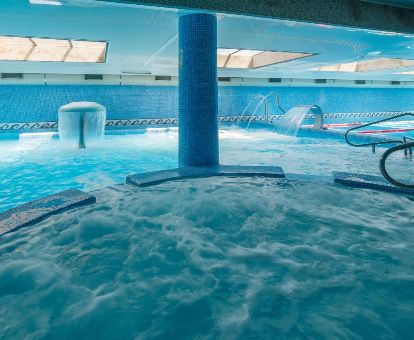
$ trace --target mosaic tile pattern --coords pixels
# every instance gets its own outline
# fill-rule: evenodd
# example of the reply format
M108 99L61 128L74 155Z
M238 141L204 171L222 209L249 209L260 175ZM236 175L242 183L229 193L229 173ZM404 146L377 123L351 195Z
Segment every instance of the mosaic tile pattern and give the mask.
M79 207L95 203L96 202L96 198L77 189L71 189L31 202L30 202L4 212L0 214L0 236L4 234L18 229L24 227L36 224L53 215L57 214Z
M139 85L5 85L0 85L0 122L14 122L18 123L31 122L57 122L57 112L61 106L74 101L92 101L104 105L107 110L107 119L112 120L134 120L139 119L178 118L178 88L174 86ZM218 87L218 108L219 115L228 117L240 115L250 100L257 95L277 91L281 99L281 106L287 109L299 105L313 104L318 105L326 112L333 114L343 112L364 112L397 111L414 110L413 98L414 88L346 88L279 86L227 86ZM274 114L279 113L274 102L270 100L270 112Z
M407 195L414 195L414 190L405 189L397 187L389 183L382 177L362 174L342 172L334 172L333 174L334 182L350 187L374 189L384 191L390 192Z
M169 181L200 177L225 176L246 176L250 177L255 176L260 176L276 178L285 178L284 170L280 167L274 166L243 166L221 165L210 167L184 167L168 170L149 172L140 174L130 175L126 178L126 183L136 186L141 187L149 186Z
M33 122L31 123L0 123L0 131L11 131L28 130L53 129L57 129L59 123L55 122Z
M106 121L106 128L138 127L174 125L178 125L178 118L144 118L142 119L110 119ZM377 119L386 118L405 113L410 113L414 114L414 111L393 111L391 112L371 112L349 113L328 113L324 115L325 119L328 120L338 121L342 119L349 121L364 122ZM59 123L55 122L33 122L31 123L0 123L0 131L16 131L57 129ZM240 119L238 116L219 116L217 121L224 123L236 123L239 121L246 122L250 120L253 122L265 122L265 116L245 116ZM281 115L269 115L270 122L275 122L281 118ZM312 120L315 115L307 114L306 119Z
M202 13L196 13L179 16L179 109L178 113L179 121L179 148L178 161L180 166L209 166L218 164L219 159L218 132L218 91L217 68L217 19L215 15Z

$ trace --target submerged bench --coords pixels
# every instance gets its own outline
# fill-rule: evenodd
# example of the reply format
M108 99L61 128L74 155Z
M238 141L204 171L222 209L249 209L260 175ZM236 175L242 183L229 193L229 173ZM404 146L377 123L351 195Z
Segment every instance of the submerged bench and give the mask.
M220 165L219 166L207 167L185 167L168 170L164 170L132 175L128 175L125 183L141 187L153 185L169 181L190 178L221 176L256 176L278 178L286 178L282 168L277 166L244 166Z
M31 202L30 202L4 212L0 214L0 236L4 234L18 229L24 227L36 224L53 215L57 214L79 207L95 203L96 201L96 197L83 192L77 189L71 189Z
M393 185L386 181L383 177L379 176L375 176L355 173L341 172L333 172L334 182L350 187L365 188L374 189L382 191L391 192L399 194L408 195L414 195L414 190L404 189Z

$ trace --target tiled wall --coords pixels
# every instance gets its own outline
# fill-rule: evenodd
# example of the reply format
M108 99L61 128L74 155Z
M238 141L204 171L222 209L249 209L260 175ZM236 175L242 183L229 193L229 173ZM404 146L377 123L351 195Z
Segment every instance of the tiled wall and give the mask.
M128 86L102 85L0 85L0 122L21 122L56 121L59 107L73 101L94 101L106 106L109 119L157 118L178 116L178 92L176 86L154 86L134 85ZM239 115L252 97L258 94L266 94L275 90L279 92L282 105L286 110L296 105L307 104L318 104L326 113L347 112L404 111L414 110L414 88L360 88L352 87L346 88L330 87L289 87L219 86L219 116Z

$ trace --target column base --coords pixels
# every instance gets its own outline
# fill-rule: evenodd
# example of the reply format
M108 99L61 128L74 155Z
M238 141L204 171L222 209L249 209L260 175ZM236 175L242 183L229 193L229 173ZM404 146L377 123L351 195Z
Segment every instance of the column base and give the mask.
M216 166L202 167L182 167L173 169L150 172L140 174L130 175L126 178L126 183L132 185L140 187L152 186L153 185L165 182L192 178L196 178L220 176L234 176L253 177L255 176L277 178L286 178L282 168L277 166L243 166L221 165Z

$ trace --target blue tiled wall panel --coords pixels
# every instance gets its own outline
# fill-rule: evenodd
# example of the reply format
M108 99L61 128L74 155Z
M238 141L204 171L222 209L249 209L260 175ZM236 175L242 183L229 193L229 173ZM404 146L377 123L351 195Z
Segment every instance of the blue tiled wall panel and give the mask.
M58 108L73 101L93 101L103 105L107 108L107 119L118 119L164 117L178 117L178 95L177 88L172 86L133 86L75 85L2 85L0 89L0 122L24 122L47 121L57 121Z
M223 116L236 114L240 114L254 95L261 94L266 94L272 91L277 91L280 96L280 102L282 107L287 110L296 105L308 105L315 104L321 107L324 113L355 112L403 111L414 110L414 88L359 88L317 87L243 87L223 87L219 87L219 115ZM276 107L274 101L271 102L271 110L276 113Z
M155 118L162 117L178 117L178 88L174 86L150 86L126 85L120 86L102 85L0 85L0 122L18 122L57 121L57 114L59 107L73 101L94 101L106 106L108 119ZM347 112L362 112L414 110L414 89L404 88L339 88L317 87L286 87L220 86L219 91L218 115L239 115L252 97L258 94L265 94L275 90L279 92L282 107L288 109L295 105L306 104L318 104L326 113Z

